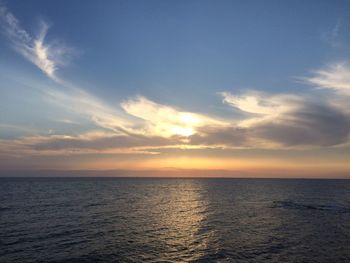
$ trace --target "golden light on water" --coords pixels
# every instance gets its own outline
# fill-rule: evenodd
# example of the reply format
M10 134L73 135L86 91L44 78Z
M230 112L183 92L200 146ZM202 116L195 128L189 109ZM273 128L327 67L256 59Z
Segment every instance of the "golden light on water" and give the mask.
M153 208L150 220L152 220L158 229L162 229L161 234L158 238L164 242L166 246L182 251L178 254L174 253L173 257L183 257L187 261L197 260L203 256L200 252L205 250L208 246L213 233L208 231L203 235L203 230L206 226L208 205L208 201L205 197L205 190L200 182L192 180L187 180L177 184L170 184L169 187L164 187L154 200L157 205L151 205ZM191 251L196 251L195 253Z

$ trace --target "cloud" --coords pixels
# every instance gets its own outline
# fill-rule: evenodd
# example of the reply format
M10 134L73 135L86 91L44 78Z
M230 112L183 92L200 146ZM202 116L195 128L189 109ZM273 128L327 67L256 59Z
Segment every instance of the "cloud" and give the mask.
M245 114L245 118L236 124L240 127L248 127L277 118L282 115L286 113L294 110L298 108L302 102L303 104L304 98L295 95L287 94L270 95L259 92L254 91L250 91L243 94L238 95L234 95L229 92L223 92L219 93L223 98L223 102L234 108L239 110Z
M158 153L155 149L165 147L171 147L178 144L181 144L181 138L175 136L170 138L166 138L158 136L130 135L119 135L114 133L102 131L94 131L85 133L77 135L58 135L36 136L29 136L17 139L9 140L0 140L1 154L17 156L18 155L75 155L98 154L154 154Z
M271 95L267 95L260 92L252 91L243 95L235 96L228 92L222 92L223 102L228 104L239 109L244 112L256 114L261 115L278 115L291 110L295 108L303 99L295 95L287 94Z
M296 96L290 95L274 95L268 97L261 93L250 91L252 92L241 95L234 95L228 92L224 92L220 93L223 98L223 102L240 110L248 113L260 115L277 115L292 109L300 100L300 98Z
M61 89L47 88L43 91L47 100L65 109L69 112L77 114L84 118L87 118L98 126L115 132L124 134L133 133L133 128L136 124L131 120L130 116L128 116L119 109L108 104L85 91L79 88L70 87L69 88L63 87Z
M4 6L0 4L0 22L4 32L11 42L13 48L40 69L48 76L53 79L57 79L56 72L59 66L64 65L68 62L68 54L73 51L60 43L56 42L49 44L45 42L46 36L48 32L49 26L45 21L40 21L39 26L39 33L35 36L33 36L24 29L20 24L19 20Z
M169 145L173 145L179 142L176 137L171 140L166 138L157 136L129 135L117 135L114 133L103 132L90 132L76 136L52 136L44 139L40 142L38 142L33 146L37 150L51 150L74 149L85 149L104 150L113 149L143 147L149 147Z
M195 134L197 129L200 127L210 125L224 125L225 123L203 115L196 113L180 111L170 106L159 104L141 96L137 96L121 103L121 107L129 114L143 120L145 132L149 134L154 134L167 137L175 135L184 136L186 137Z
M139 96L123 101L119 107L109 105L81 89L77 88L70 88L68 89L46 89L43 91L51 102L56 104L70 112L73 112L91 120L99 127L112 131L117 134L130 135L160 136L165 137L180 136L185 138L196 133L198 128L209 125L222 126L228 124L198 113L181 111L167 105L157 103L145 97Z
M345 62L339 62L328 66L328 67L314 71L314 76L305 78L303 78L306 82L310 84L319 88L326 89L350 96L350 68L349 63Z
M248 114L245 119L238 122L235 127L223 129L217 129L215 133L211 132L203 132L202 139L207 138L211 141L216 141L230 145L253 147L274 147L297 146L331 146L345 143L349 140L350 126L350 117L348 113L343 111L341 107L335 107L329 101L316 100L307 96L303 97L289 94L275 95L268 95L260 93L252 92L238 96L233 95L228 92L221 93L225 103ZM232 142L224 140L222 138L232 140Z
M198 133L193 135L189 137L189 144L196 145L202 145L215 146L219 148L245 148L251 146L251 138L247 135L248 129L234 126L221 127L213 126L208 127L203 127L199 129Z
M303 104L297 109L286 113L275 120L257 125L252 128L250 132L250 136L267 140L272 142L279 143L283 146L308 146L330 146L342 144L347 142L349 138L350 128L350 118L342 112L335 108L328 105L307 103Z
M344 19L341 18L340 17L332 28L330 28L322 33L322 39L333 48L340 48L344 46L340 38L342 29L344 26Z

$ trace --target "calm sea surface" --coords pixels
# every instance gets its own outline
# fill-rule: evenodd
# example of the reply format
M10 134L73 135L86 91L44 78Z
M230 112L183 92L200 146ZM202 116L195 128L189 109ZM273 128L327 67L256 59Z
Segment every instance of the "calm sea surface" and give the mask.
M236 179L155 179L109 178L45 178L9 179L1 178L0 183L0 262L245 262L350 262L350 180L276 180Z

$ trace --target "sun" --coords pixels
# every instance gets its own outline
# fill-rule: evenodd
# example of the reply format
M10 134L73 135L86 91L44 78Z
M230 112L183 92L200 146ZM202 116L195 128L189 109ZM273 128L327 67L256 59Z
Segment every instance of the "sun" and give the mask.
M190 126L197 125L199 122L200 124L200 118L195 115L196 114L186 113L182 113L180 116L180 121L186 125Z
M172 132L173 134L187 137L192 135L196 132L195 131L193 128L189 127L181 127L177 126L172 128Z
M178 117L177 125L173 126L171 130L173 134L187 137L193 135L196 131L195 132L195 127L197 127L200 122L200 118L195 115L196 114L186 113L181 113Z

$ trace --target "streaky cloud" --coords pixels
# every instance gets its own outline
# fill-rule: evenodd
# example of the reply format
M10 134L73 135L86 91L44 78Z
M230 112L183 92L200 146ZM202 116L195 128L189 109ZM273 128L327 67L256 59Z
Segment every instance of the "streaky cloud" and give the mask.
M318 88L326 89L350 96L350 67L349 62L338 62L333 64L329 65L325 68L314 71L314 75L310 77L303 78L306 82Z
M223 98L223 102L240 110L248 113L260 115L277 115L290 110L296 106L296 105L303 99L297 96L289 94L283 94L268 96L260 92L252 91L245 93L241 95L234 95L229 92L224 92L220 93Z
M68 60L68 54L70 53L71 49L57 42L49 44L45 41L49 26L47 22L41 20L39 24L39 32L37 35L33 36L22 27L19 21L5 6L0 4L0 22L4 32L10 41L14 50L15 50L43 71L46 75L55 80L58 79L56 72L59 66L65 65Z
M132 131L134 124L126 114L112 106L97 98L79 87L75 87L68 83L63 83L64 85L61 89L53 88L46 88L43 92L48 100L52 103L57 105L71 112L78 114L82 117L88 119L98 126L105 129L110 130L116 133L121 134L119 133L125 134L132 133Z

